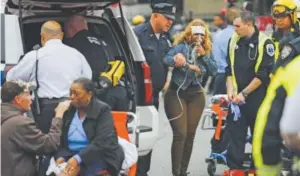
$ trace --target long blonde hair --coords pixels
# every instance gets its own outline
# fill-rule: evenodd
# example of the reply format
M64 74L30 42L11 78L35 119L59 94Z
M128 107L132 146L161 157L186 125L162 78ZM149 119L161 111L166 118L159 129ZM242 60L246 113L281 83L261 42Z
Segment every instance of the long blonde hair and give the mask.
M189 43L192 43L192 33L191 26L200 26L205 27L205 29L204 42L203 47L206 53L207 54L211 53L212 45L210 33L206 24L203 20L199 19L196 19L194 20L188 24L184 31L182 35L181 35L176 38L175 37L174 45L178 45L178 44L183 42L186 41Z

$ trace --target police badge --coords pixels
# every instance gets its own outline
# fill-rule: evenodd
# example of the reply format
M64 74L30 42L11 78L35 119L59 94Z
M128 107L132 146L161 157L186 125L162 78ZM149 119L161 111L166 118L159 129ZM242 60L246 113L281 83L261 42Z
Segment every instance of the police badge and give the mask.
M285 45L281 51L280 58L283 59L287 58L290 54L292 50L292 48L288 45L286 45L286 47Z

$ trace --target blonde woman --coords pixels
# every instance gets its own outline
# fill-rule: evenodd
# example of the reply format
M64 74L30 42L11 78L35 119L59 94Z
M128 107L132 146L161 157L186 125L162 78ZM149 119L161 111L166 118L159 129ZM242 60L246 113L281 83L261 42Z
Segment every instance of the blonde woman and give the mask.
M183 176L187 175L187 169L192 151L194 138L199 121L205 105L205 99L203 89L201 85L202 78L212 66L210 55L212 46L208 29L204 21L197 19L191 22L186 28L183 35L175 41L175 46L172 48L164 59L165 64L170 67L174 67L169 87L165 95L164 100L166 114L170 122L173 132L173 139L171 155L172 155L172 171L174 176Z

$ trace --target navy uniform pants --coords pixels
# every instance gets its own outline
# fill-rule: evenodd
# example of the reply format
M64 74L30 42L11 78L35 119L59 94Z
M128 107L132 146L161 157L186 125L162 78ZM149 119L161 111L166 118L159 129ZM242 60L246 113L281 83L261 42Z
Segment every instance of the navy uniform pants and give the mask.
M244 169L243 164L244 162L246 138L247 137L248 127L250 127L251 136L253 136L255 121L257 113L261 103L264 97L264 94L260 95L260 93L253 93L255 94L250 94L246 100L246 104L240 105L240 110L241 114L240 119L239 117L237 121L235 121L229 107L229 114L227 118L227 122L226 129L228 133L229 137L229 145L227 151L227 157L228 167L231 169ZM250 168L254 166L252 160Z
M52 122L52 120L55 116L55 108L57 107L58 103L67 99L68 98L63 98L61 99L51 99L53 100L45 99L40 99L39 103L40 105L40 114L37 114L36 110L34 107L32 110L34 118L38 128L44 133L46 134L49 132ZM50 163L50 160L51 156L40 156L39 159L39 165L38 172L38 176L42 176L46 175L46 172Z

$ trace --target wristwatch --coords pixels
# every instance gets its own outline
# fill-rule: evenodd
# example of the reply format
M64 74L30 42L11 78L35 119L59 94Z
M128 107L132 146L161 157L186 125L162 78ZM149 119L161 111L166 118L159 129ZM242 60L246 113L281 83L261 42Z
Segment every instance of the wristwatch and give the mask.
M247 98L248 95L249 94L244 91L241 92L244 97Z

